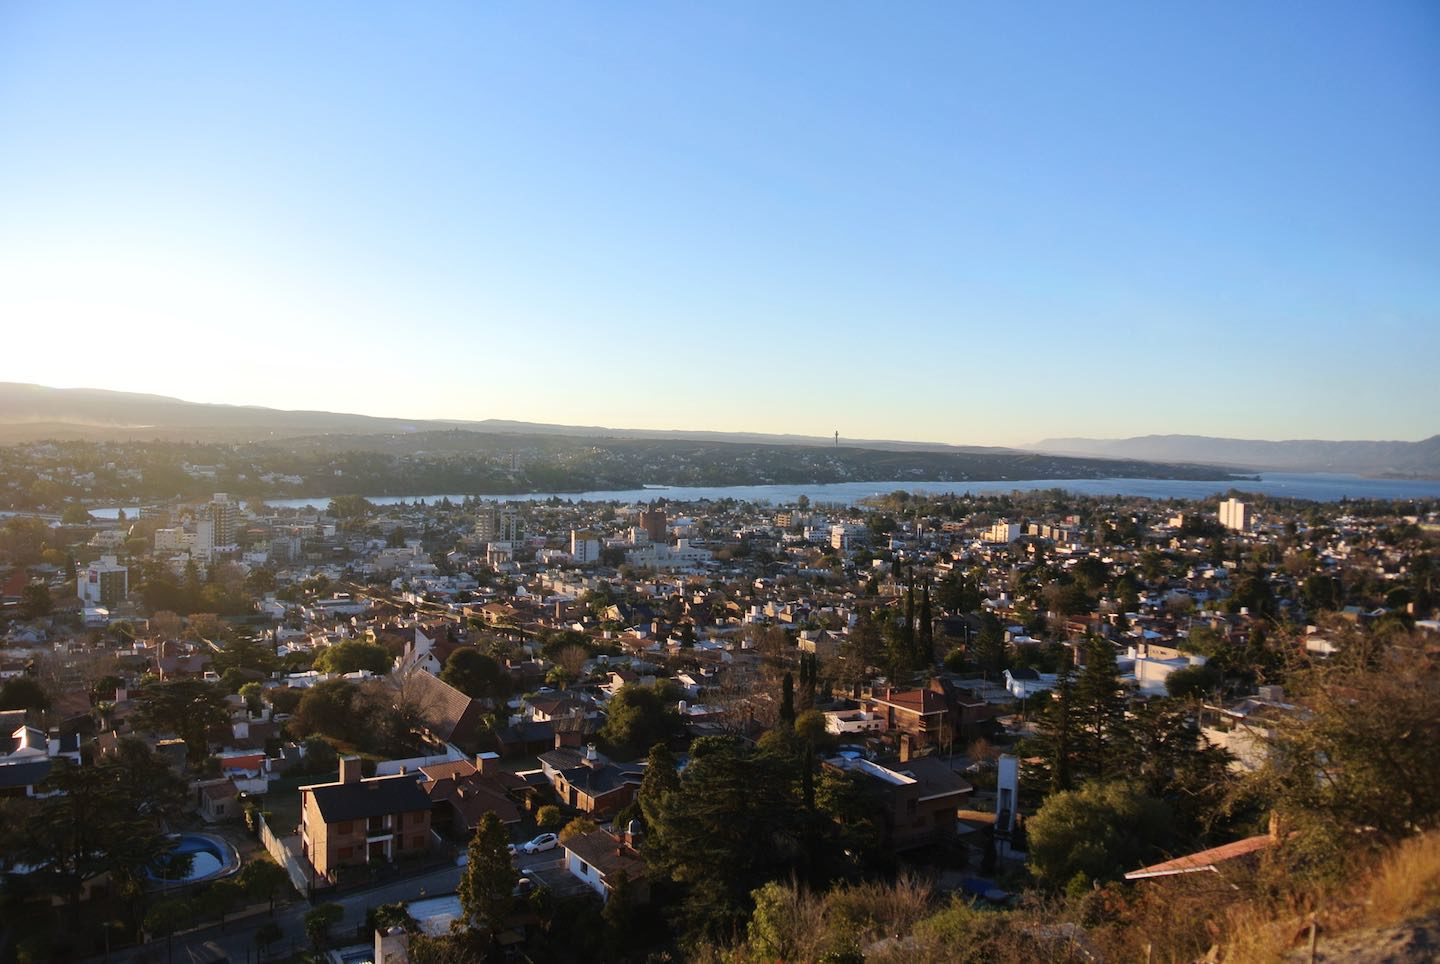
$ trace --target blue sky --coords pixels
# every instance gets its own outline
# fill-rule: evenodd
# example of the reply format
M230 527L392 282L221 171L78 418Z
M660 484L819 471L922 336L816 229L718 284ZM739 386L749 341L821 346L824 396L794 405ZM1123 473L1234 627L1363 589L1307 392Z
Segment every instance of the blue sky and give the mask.
M475 4L110 4L29 2L0 5L0 380L147 391L198 400L420 417L503 418L616 426L761 431L1009 445L1060 435L1118 436L1173 432L1251 437L1422 438L1440 429L1440 7L1432 3L1056 4Z

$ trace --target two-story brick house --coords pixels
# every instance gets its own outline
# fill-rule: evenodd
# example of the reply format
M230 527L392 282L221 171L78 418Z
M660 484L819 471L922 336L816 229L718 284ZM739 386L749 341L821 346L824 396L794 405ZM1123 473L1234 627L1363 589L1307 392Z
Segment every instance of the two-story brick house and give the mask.
M431 801L418 782L419 773L404 773L391 776L362 779L358 756L341 759L338 782L300 787L302 807L301 828L303 853L313 866L317 877L333 881L338 867L393 861L403 854L427 852L431 847Z

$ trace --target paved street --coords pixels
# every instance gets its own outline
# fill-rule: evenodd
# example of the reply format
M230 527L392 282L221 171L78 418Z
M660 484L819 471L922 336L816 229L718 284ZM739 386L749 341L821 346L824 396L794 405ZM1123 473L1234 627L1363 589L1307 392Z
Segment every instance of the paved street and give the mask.
M363 924L368 910L379 905L431 895L453 893L457 887L461 872L459 867L447 867L423 876L411 878L334 898L345 910L344 918L332 931L335 944L357 943L356 928ZM215 926L177 936L173 942L173 961L180 962L202 959L207 944L219 947L234 962L259 960L254 938L256 929L271 919L262 912L227 924L223 932ZM304 929L304 916L312 908L308 903L300 901L277 910L275 920L285 936L271 948L273 957L309 945ZM118 962L163 962L167 960L165 942L158 941L140 947L112 954L110 960Z

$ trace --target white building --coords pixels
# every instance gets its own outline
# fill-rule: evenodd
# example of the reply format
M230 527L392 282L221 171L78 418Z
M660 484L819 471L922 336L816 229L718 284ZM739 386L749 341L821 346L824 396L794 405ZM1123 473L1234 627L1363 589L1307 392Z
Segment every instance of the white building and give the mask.
M691 546L688 539L679 539L675 546L651 544L639 546L626 552L626 562L638 568L662 571L685 570L694 570L702 568L712 560L713 554L710 550Z
M843 552L848 552L853 548L868 541L868 531L864 525L845 523L836 523L830 527L830 544L833 548Z
M994 524L985 531L983 538L985 542L1007 544L1013 542L1021 536L1021 526L1017 523L1012 523L1003 520Z
M112 608L128 596L128 567L118 565L116 556L106 555L81 570L77 579L77 595L85 606Z
M851 710L829 711L824 713L826 730L830 733L843 735L873 733L882 734L886 729L886 720L884 716L863 710Z
M1219 503L1219 521L1221 526L1227 529L1235 531L1245 531L1249 529L1250 523L1250 514L1248 505L1233 498Z
M1166 680L1172 672L1194 666L1203 666L1207 662L1203 656L1184 653L1173 648L1146 643L1129 646L1125 659L1134 661L1133 673L1138 690L1145 696L1163 696L1167 694Z
M576 564L585 565L593 564L599 561L601 544L595 533L584 530L571 530L570 553L572 559Z

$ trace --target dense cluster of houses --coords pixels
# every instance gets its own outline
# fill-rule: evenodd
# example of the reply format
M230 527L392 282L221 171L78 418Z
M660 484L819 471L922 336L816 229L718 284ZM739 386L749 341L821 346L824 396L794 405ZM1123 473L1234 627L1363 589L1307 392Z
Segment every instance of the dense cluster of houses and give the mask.
M332 675L297 665L352 639L384 646L392 662L384 675L402 682L431 755L380 762L366 775L357 759L342 758L334 778L301 787L300 822L292 830L312 881L334 882L347 866L396 861L468 835L487 812L520 834L545 802L606 822L633 800L644 773L644 759L611 760L595 746L611 700L627 685L662 685L690 736L728 732L753 740L776 722L779 673L804 653L824 665L827 687L812 702L839 749L828 764L874 781L888 845L900 853L954 837L976 791L964 774L971 742L1021 724L1013 713L1057 681L1024 654L1065 646L1083 663L1086 639L1109 640L1123 676L1140 695L1163 695L1171 674L1206 662L1190 637L1202 631L1213 645L1243 646L1260 618L1233 602L1238 563L1180 516L1130 523L1126 537L1076 515L1003 520L982 512L958 519L865 506L771 507L731 501L674 506L513 502L382 506L361 522L311 510L256 513L223 495L209 501L96 525L84 543L110 574L108 596L59 602L56 615L9 622L0 677L44 674L57 699L43 730L23 710L0 715L0 794L36 794L57 755L80 760L83 742L107 754L129 730L130 688L148 680L221 679L213 667L219 644L162 624L135 590L145 567L248 587L254 608L231 627L268 647L293 670L254 676L265 690L305 690ZM1247 511L1223 538L1259 559L1266 598L1302 621L1308 614L1299 587L1307 576L1364 567L1380 583L1405 581L1411 560L1379 535L1394 519L1353 519L1336 512L1314 539L1291 520ZM268 697L259 703L230 695L227 722L208 735L217 770L193 786L196 810L208 820L229 820L303 761L304 746ZM856 662L855 639L870 612L901 609L915 571L936 591L930 626L938 657L968 648L987 626L1000 627L1005 667L983 672L968 661L895 680ZM1203 731L1248 767L1263 759L1266 727L1294 710L1277 687L1207 708ZM565 865L576 879L599 891L641 859L616 827L566 845ZM439 678L452 655L469 647L499 655L511 697L475 699ZM1077 573L1099 570L1089 611L1060 610L1030 572ZM27 585L65 585L63 567L41 564L0 573L6 606L19 606ZM976 604L965 612L950 608L937 587L961 576L970 582ZM113 694L86 695L100 665L120 683ZM184 758L174 734L143 734L158 751ZM1387 614L1384 607L1341 611L1340 618L1371 621ZM1302 642L1316 656L1334 644L1316 630ZM1437 629L1430 612L1414 612L1419 627ZM546 644L573 639L569 654Z

